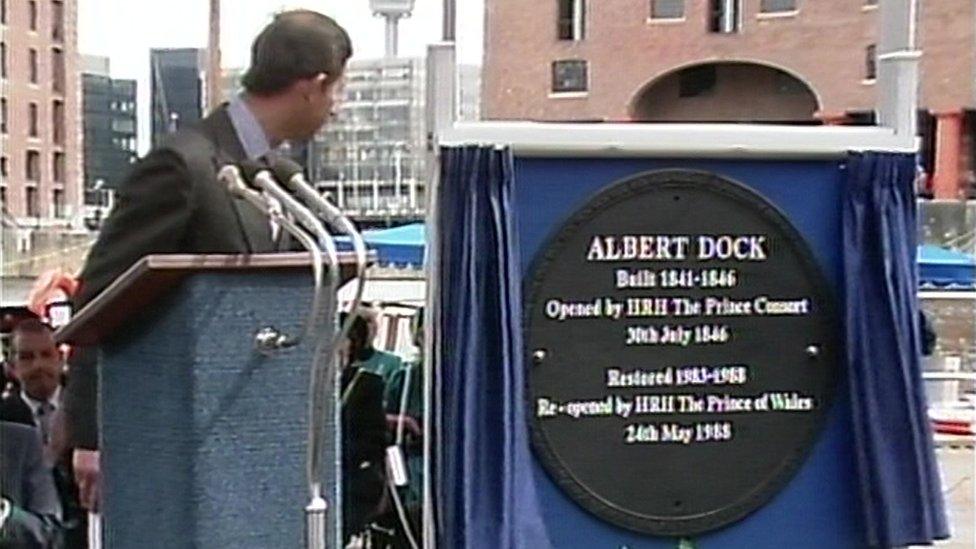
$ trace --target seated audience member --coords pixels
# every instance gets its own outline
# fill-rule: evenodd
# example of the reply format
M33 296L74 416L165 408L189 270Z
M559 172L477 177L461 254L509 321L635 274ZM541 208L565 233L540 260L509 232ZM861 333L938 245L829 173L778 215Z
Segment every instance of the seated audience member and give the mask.
M418 349L417 360L408 362L392 375L386 388L386 409L388 421L391 425L394 442L402 449L408 476L408 484L398 490L413 539L421 539L422 529L421 519L422 511L424 475L423 441L424 381L424 334L423 309L414 316L412 326L414 344ZM408 548L414 546L405 531L402 519L396 509L390 509L379 523L395 532L392 542L393 549Z
M0 548L45 548L59 547L61 510L50 469L44 462L40 435L35 427L0 421L0 497Z
M402 368L402 361L397 355L375 348L375 340L379 327L379 311L372 307L360 307L359 316L366 321L368 329L365 345L357 362L359 366L381 377L386 385L392 376Z
M343 529L345 539L360 532L378 515L385 488L385 449L387 445L387 429L383 409L383 399L384 384L379 376L361 367L362 359L369 353L367 349L368 329L366 321L357 316L352 325L345 343L345 358L341 377L342 437ZM340 322L345 322L347 317L343 315Z
M0 420L36 427L42 439L45 462L52 475L64 514L64 546L68 549L82 549L87 546L86 531L87 514L80 506L70 467L70 455L63 430L61 392L64 368L64 360L55 342L52 328L36 319L27 319L15 325L11 334L11 372L16 381L16 389L7 391L0 395Z

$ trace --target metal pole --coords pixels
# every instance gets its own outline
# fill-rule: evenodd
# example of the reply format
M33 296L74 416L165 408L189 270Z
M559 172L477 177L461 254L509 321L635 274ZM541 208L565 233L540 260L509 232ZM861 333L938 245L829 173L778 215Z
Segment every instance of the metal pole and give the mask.
M391 15L385 16L386 31L385 54L387 58L395 58L398 54L398 18Z
M456 34L456 0L444 0L443 6L442 31L442 37L444 42L454 42Z
M221 85L222 76L221 71L220 37L220 0L210 0L209 30L208 43L207 88L207 104L208 112L216 109L221 103L223 99Z
M921 52L916 49L916 39L918 0L886 0L878 3L880 28L879 42L876 49L878 69L878 110L879 124L892 130L905 140L906 146L915 147L917 128L918 77Z

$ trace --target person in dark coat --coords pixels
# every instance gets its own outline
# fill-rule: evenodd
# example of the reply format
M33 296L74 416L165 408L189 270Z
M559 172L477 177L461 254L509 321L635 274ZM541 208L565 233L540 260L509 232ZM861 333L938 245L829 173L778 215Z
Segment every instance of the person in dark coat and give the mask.
M80 274L80 290L72 302L77 312L141 258L150 254L223 254L272 252L276 250L270 225L264 215L245 201L234 197L216 178L220 168L247 160L270 159L276 147L287 140L309 140L334 113L340 96L345 65L352 52L350 37L333 19L311 10L280 12L253 42L251 65L243 79L244 92L197 123L167 137L139 162L118 189L118 198ZM65 400L75 471L86 508L97 509L99 475L98 450L96 353L91 349L78 351L70 363L69 383Z
M84 549L87 545L87 513L81 508L70 465L70 454L64 442L62 407L63 359L54 339L52 328L37 319L27 319L15 325L11 333L11 373L16 382L0 395L0 420L35 427L42 438L45 462L53 478L63 514L63 544L66 549Z
M41 439L36 428L0 420L0 548L33 549L45 549L59 546L61 510L50 469L44 462Z

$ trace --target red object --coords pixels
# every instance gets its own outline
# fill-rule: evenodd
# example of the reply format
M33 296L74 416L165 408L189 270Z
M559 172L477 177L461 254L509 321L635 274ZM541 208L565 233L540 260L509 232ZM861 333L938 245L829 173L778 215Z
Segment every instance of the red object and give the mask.
M974 435L975 433L972 422L960 421L933 420L934 431L941 434L964 435Z

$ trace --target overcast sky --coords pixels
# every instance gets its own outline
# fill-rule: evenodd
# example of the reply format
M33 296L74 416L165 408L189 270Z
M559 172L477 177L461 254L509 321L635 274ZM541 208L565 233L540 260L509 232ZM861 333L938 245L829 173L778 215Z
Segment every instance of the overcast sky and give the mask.
M138 79L139 97L140 152L145 152L149 144L149 49L154 48L183 47L207 47L208 0L79 0L78 17L79 52L110 57L112 77ZM372 17L368 0L326 0L299 2L283 2L279 0L222 0L222 65L226 68L247 66L251 41L274 13L283 9L302 7L319 11L335 18L351 34L356 58L381 57L384 50L384 27L382 19ZM441 38L442 0L417 0L413 16L400 23L400 54L406 56L424 56L426 45ZM465 63L480 64L482 48L483 0L458 0L459 58Z

